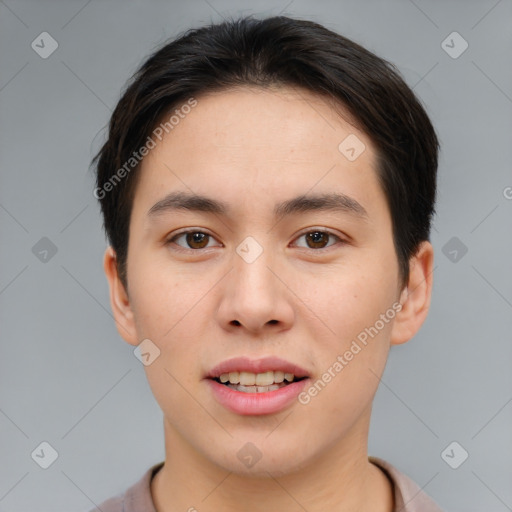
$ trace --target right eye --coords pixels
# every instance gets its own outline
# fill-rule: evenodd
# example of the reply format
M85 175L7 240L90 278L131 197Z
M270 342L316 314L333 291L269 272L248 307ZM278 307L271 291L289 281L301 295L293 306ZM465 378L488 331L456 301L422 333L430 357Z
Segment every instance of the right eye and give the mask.
M180 247L186 250L198 250L206 248L211 247L210 242L213 240L215 240L212 235L201 231L193 230L182 232L176 235L167 240L166 244L174 243ZM184 239L185 246L177 242L182 239Z

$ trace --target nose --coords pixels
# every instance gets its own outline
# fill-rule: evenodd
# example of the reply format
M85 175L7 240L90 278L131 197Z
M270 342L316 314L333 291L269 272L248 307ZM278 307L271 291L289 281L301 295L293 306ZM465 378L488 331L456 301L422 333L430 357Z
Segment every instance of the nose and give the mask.
M226 275L221 301L217 312L218 320L224 329L231 331L244 330L253 334L263 334L271 331L276 332L289 329L293 324L295 313L292 301L293 295L286 286L285 281L272 263L270 251L264 250L256 260L251 262L245 260L237 254L234 254L233 261L234 268Z

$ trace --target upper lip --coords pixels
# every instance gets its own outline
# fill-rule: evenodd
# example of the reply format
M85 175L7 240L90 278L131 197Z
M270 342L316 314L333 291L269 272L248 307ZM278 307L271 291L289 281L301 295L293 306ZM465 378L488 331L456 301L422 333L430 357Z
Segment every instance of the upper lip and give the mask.
M291 373L297 378L308 377L306 370L295 364L280 358L272 356L258 359L252 359L245 357L237 357L221 362L211 369L205 378L218 378L220 375L232 372L241 372L243 371L256 374L260 373L264 373L268 371L281 371L285 373Z

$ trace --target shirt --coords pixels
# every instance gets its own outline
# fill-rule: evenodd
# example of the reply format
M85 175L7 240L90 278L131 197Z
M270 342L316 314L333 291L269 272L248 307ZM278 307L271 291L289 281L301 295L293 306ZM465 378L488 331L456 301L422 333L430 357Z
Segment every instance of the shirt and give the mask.
M394 512L443 512L436 503L421 490L416 483L388 462L376 457L369 457L369 460L383 470L392 483L395 503ZM106 500L90 512L131 512L156 512L150 489L151 479L165 462L159 462L148 469L141 478L124 492Z

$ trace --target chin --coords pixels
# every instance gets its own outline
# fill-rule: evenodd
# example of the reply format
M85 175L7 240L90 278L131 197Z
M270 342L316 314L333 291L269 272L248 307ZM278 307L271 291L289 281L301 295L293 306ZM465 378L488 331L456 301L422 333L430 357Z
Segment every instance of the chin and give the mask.
M268 433L260 437L256 436L246 436L242 439L238 436L229 442L229 446L219 446L220 450L212 452L210 447L202 454L216 466L240 476L259 478L280 477L298 472L308 466L315 457L314 453L310 454L304 453L304 447L309 443L303 442L293 442L292 437L282 438L277 437L273 440L265 439ZM309 449L313 448L310 444Z

